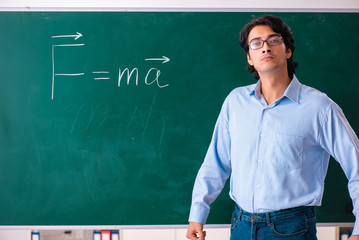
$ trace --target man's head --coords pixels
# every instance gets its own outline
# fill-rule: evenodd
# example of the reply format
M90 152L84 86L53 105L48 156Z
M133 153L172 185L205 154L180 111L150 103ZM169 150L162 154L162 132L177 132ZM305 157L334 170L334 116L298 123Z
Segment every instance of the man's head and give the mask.
M287 24L283 22L283 20L276 16L266 15L252 21L245 26L240 33L240 44L244 50L247 57L249 60L251 57L251 52L256 54L256 51L263 51L263 49L250 49L249 42L252 39L249 39L250 34L253 29L258 26L265 26L269 27L272 31L282 38L283 42L284 42L287 53L287 63L288 75L292 80L296 68L298 64L292 60L293 56L293 53L295 49L294 40L291 30ZM247 68L249 72L253 73L256 79L259 79L259 75L253 64L248 63ZM268 43L264 41L265 39L260 39L259 44L262 40L262 44L273 48L278 47L274 44L279 43L278 39L274 39L273 42ZM269 46L270 43L273 46Z

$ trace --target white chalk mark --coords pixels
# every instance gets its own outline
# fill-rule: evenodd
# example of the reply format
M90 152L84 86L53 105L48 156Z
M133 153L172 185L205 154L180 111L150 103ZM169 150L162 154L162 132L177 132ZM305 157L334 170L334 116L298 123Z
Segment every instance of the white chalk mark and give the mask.
M135 108L131 115L131 117L130 117L126 128L128 129L132 124L133 120L134 122L135 115L138 111L138 106L135 106Z
M54 74L57 76L82 76L86 73L76 73L74 74Z
M86 45L84 44L61 44L59 45L52 45L52 89L51 98L53 101L54 97L54 84L55 76L59 75L66 76L82 76L85 74L83 73L65 74L55 74L55 47L77 47Z
M130 81L131 78L133 73L136 72L136 87L138 84L138 70L139 69L135 68L130 72L128 68L125 68L122 73L121 70L121 68L119 68L119 74L118 83L118 87L120 87L121 81L122 78L125 72L127 72L127 85L129 85Z
M148 113L144 128L142 134L142 136L144 136L146 132L149 125L149 123L153 110L153 108L155 104L156 96L158 95L154 95L153 100L150 107L149 113Z
M146 85L150 85L154 83L155 82L156 82L158 87L161 88L169 86L169 84L168 84L161 86L159 83L159 77L161 73L161 71L160 70L155 68L151 68L148 72L145 78L145 81ZM148 83L148 78L149 74L154 70L156 71L156 77L152 82Z
M96 74L104 74L105 76L103 77L95 77L94 80L109 80L110 78L109 77L105 77L107 74L109 74L109 72L107 71L96 71L91 73Z
M108 110L109 112L108 106L107 104L103 104L104 108L104 115L102 120L98 126L97 130L99 130L102 126L106 120L108 115ZM100 106L98 104L95 110Z
M170 60L168 57L164 56L161 57L163 58L149 58L144 60L147 61L163 61L162 64L165 63L169 62Z
M65 35L53 36L50 38L74 38L76 40L84 35L80 34L82 33L76 32L76 35Z
M58 45L52 45L55 47L72 47L83 46L86 44L62 44Z
M51 98L53 101L54 95L54 79L55 75L54 71L55 73L54 58L54 46L52 46L52 91Z
M166 117L164 116L162 116L163 123L162 128L160 139L159 144L159 151L161 151L161 148L163 140L165 130L166 124Z

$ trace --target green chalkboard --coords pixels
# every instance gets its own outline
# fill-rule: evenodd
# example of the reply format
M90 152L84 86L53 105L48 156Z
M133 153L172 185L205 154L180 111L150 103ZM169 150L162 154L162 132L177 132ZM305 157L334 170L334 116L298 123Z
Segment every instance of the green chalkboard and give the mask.
M238 43L239 31L252 17L253 13L194 13L130 12L0 12L0 84L0 225L148 225L187 224L193 183L209 144L215 122L224 98L233 88L254 83L254 79L246 70L246 59ZM297 47L294 57L299 63L297 76L301 82L325 92L340 105L357 134L359 130L359 115L356 108L359 104L359 70L358 66L359 44L359 13L277 13L292 27ZM331 159L322 207L318 208L319 222L344 222L353 221L346 179L339 165ZM228 198L228 186L213 205L208 224L228 224L234 203Z

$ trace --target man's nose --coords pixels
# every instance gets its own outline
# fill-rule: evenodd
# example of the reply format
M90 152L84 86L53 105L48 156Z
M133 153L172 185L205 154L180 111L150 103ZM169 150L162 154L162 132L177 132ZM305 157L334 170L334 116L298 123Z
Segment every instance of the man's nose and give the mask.
M264 42L263 48L262 49L262 53L271 52L271 46L269 46L267 42Z

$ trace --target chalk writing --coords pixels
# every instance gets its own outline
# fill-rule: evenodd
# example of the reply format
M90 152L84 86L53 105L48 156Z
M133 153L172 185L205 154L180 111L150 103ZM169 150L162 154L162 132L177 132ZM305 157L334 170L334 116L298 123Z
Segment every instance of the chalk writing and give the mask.
M144 81L146 85L151 85L155 82L156 82L158 87L161 88L169 86L169 84L164 85L160 85L159 81L159 77L161 72L159 69L155 68L151 68L147 73L145 78ZM134 75L135 79L135 83L136 87L138 84L138 80L139 70L136 68L132 69L130 73L129 68L125 68L122 72L121 68L119 68L119 74L118 83L118 87L122 86L121 85L121 81L125 73L127 73L127 86L128 84L129 86L132 75ZM150 82L148 80L151 75L149 74L154 71L155 71L155 75L154 79Z
M53 101L54 97L55 77L56 76L82 76L85 74L83 73L55 73L55 48L62 47L81 47L85 45L86 44L62 44L60 45L52 45L52 87L51 98Z
M121 67L119 70L118 87L122 86L121 85L121 81L123 76L126 71L127 75L127 85L129 85L130 81L131 78L133 73L136 72L135 77L136 75L136 87L138 84L138 69L136 68L132 69L132 70L130 73L128 68L125 68L121 73Z
M66 35L52 36L52 38L74 38L74 40L76 40L83 36L81 33L77 32L76 33L75 35Z
M58 73L55 64L55 49L62 47L81 47L86 45L82 43L80 44L64 44L52 45L52 82L51 99L54 100L55 82L55 76L79 77L85 77L85 72L73 73L66 73L62 72ZM125 77L127 85L130 85L131 79L135 79L135 86L138 86L139 82L139 69L135 67L131 70L128 68L119 68L118 73L117 86L120 87L123 85L123 80ZM160 80L159 80L161 73L160 69L156 68L150 68L147 72L144 79L144 83L149 86L155 83L160 88L164 88L169 86L169 84L160 84ZM93 71L93 80L99 81L100 80L111 80L109 71ZM81 33L77 32L73 35L63 35L53 36L50 38L73 38L75 41L84 36ZM169 62L171 60L167 57L162 55L162 58L146 58L145 61L163 61L162 64ZM86 78L81 78L82 80L86 80Z
M161 58L154 58L144 59L147 61L162 61L163 60L162 64L169 62L170 60L168 57L164 56Z
M110 78L106 76L110 73L107 71L100 71L96 72L91 72L96 75L99 74L105 75L101 77L94 77L94 80L109 80Z

